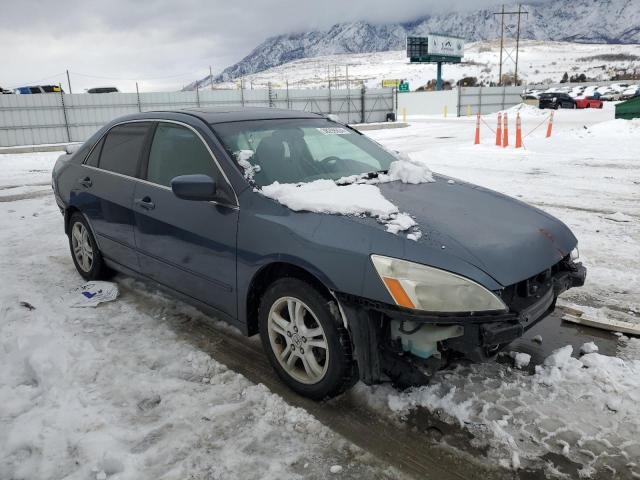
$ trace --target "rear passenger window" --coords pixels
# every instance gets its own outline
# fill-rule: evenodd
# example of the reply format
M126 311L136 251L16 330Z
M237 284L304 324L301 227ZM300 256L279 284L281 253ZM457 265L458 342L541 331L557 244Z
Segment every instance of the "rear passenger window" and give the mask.
M145 142L147 134L151 124L147 122L137 122L117 126L110 130L105 139L100 156L99 168L128 176L135 177L138 169L138 164Z
M204 174L219 182L219 172L211 155L199 137L190 129L170 123L159 123L155 133L150 151L147 172L147 180L160 185L169 186L172 179L180 175L197 174Z

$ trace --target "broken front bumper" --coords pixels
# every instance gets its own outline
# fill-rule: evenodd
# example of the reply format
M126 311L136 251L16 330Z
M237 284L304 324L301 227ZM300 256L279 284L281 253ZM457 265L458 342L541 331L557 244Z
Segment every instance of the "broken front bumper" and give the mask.
M390 338L389 325L392 320L416 324L446 326L461 325L465 332L460 336L441 341L442 351L454 352L473 361L483 361L492 356L505 345L522 336L524 332L553 312L558 295L570 288L584 285L586 275L586 268L580 264L565 262L562 269L546 277L543 282L545 288L535 291L526 302L514 303L506 313L436 314L412 310L347 294L336 294L347 319L354 347L354 355L357 362L361 380L369 384L376 383L389 376L391 371L396 372L401 369L403 361L409 369L418 361L395 348ZM430 366L437 368L435 359L429 359Z

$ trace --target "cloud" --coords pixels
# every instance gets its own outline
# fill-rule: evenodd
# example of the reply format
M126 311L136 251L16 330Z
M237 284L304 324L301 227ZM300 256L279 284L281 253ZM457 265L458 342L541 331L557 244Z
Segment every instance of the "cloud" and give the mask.
M35 0L26 8L20 1L3 4L0 19L0 57L2 61L0 85L6 88L32 83L62 83L66 90L65 70L70 69L74 93L96 85L115 85L126 91L134 91L136 78L144 91L176 89L208 74L210 64L215 74L244 56L267 37L283 33L323 29L340 22L359 20L381 23L411 20L426 14L475 9L492 5L496 1L482 0L405 0L400 3L387 0L360 0L349 2L342 0L311 1L307 0L236 1L222 0L115 0L101 1L59 0L55 2Z

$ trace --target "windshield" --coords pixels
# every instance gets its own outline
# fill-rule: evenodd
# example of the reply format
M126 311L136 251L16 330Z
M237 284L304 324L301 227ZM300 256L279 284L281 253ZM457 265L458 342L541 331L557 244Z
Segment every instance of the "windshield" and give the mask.
M344 177L388 170L390 165L396 158L370 139L344 126L326 119L281 119L223 123L213 125L214 130L227 150L245 170L258 186L270 185L275 182L284 183L308 182L319 179L331 179L336 180Z

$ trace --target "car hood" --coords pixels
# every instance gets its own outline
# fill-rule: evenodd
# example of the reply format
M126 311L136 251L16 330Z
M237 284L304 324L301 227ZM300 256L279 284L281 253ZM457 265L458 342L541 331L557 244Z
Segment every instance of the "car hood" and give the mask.
M503 286L507 286L531 277L547 269L565 257L577 245L577 240L568 228L555 217L515 199L475 185L437 175L434 182L415 185L396 182L380 184L380 189L385 197L396 205L400 211L408 213L414 218L423 234L420 243L434 245L482 270Z

